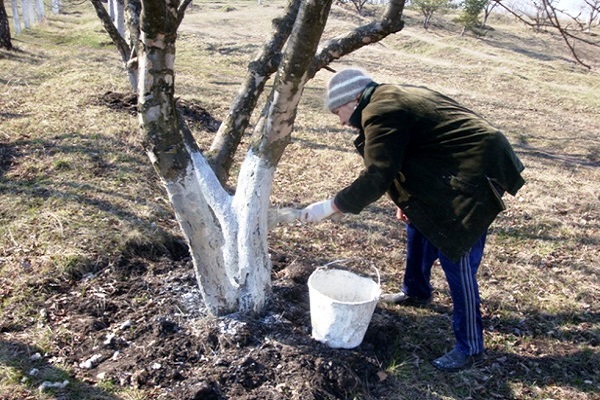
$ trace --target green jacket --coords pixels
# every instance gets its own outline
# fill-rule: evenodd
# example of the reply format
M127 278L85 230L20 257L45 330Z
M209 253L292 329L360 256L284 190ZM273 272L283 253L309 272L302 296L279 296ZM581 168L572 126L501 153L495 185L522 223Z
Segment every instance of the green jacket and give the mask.
M505 191L514 196L524 183L520 173L524 168L504 135L481 117L446 96L426 88L406 85L372 84L365 89L357 107L350 119L350 124L360 130L355 146L363 158L365 167L357 179L335 196L336 206L342 211L356 214L369 204L377 200L387 192L394 203L403 210L414 226L449 258L456 261L484 234L495 218L505 207L501 197Z

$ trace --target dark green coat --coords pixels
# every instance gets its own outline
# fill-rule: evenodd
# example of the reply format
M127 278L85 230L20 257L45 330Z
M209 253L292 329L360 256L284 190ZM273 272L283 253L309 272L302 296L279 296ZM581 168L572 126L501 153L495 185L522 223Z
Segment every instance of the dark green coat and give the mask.
M406 85L372 84L364 91L357 107L350 119L350 123L361 131L354 144L364 160L365 168L354 182L336 195L335 202L341 211L357 214L365 207L387 193L393 201L409 218L412 224L448 257L456 261L465 254L487 229L504 206L501 196L505 191L514 196L524 183L520 173L524 167L503 134L478 115L448 97L426 88Z

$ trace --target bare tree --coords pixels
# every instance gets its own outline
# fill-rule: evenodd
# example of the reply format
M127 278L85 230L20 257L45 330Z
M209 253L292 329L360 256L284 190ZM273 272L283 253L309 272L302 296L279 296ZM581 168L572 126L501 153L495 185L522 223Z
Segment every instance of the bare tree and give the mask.
M487 23L489 17L494 9L498 4L496 1L492 0L488 0L485 5L483 10L484 14L482 24L483 27L485 27Z
M381 19L359 27L345 35L326 41L317 52L332 0L318 0L311 2L290 0L282 19L273 21L274 34L249 66L242 93L233 103L232 110L241 110L237 121L230 122L226 130L232 134L217 138L222 144L216 145L211 164L201 152L176 107L174 81L175 42L177 30L188 2L157 0L142 0L139 24L139 45L130 45L120 38L99 0L91 0L107 31L117 46L129 70L135 68L139 75L137 91L140 125L144 138L144 148L164 184L189 247L204 302L211 313L220 315L238 311L244 313L261 313L271 288L271 267L267 244L269 199L275 170L291 137L297 108L305 85L322 68L344 55L402 29L403 0L389 2ZM230 194L215 171L223 171L222 176L227 176L231 159L239 144L239 137L247 127L247 122L264 87L264 83L274 73L275 77L269 97L252 134L252 140L240 169L234 194ZM227 151L220 151L219 146L229 147ZM129 26L126 30L135 31L135 27Z
M589 13L587 18L586 29L587 33L591 33L591 31L594 21L598 20L598 24L600 25L600 0L584 0L585 8Z
M548 28L554 29L559 33L574 59L577 63L591 70L592 66L582 60L577 49L577 45L584 45L596 47L600 47L600 42L596 39L588 35L584 34L580 28L580 24L576 23L577 29L572 29L570 24L564 22L565 16L569 17L569 12L559 9L554 0L540 0L539 4L545 20ZM523 12L520 12L506 5L500 0L494 0L501 7L517 18L522 22L527 25L537 29L538 25L537 21L532 22ZM576 22L577 18L572 16L570 18Z
M12 50L12 44L9 24L8 20L8 16L4 4L4 0L0 0L0 48L4 48L8 50Z

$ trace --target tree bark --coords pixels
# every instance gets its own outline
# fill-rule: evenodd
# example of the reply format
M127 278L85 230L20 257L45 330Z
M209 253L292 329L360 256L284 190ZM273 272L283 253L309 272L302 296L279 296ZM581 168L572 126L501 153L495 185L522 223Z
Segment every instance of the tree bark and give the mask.
M263 91L266 82L277 69L281 58L281 51L289 36L297 16L301 0L290 0L283 16L272 21L273 31L271 38L263 46L260 52L248 66L248 71L244 82L240 88L239 94L235 99L228 114L222 123L214 139L207 155L210 163L223 185L227 182L234 157L242 137L248 126L250 118Z
M60 10L60 4L61 6L60 0L51 0L51 7L52 13L56 15L59 14Z
M45 21L46 20L45 9L44 1L42 0L34 0L34 4L35 18L36 22L40 23Z
M0 0L0 48L4 48L8 50L12 50L12 45L10 29L8 20L8 16L5 9L4 0Z
M113 19L116 27L121 37L125 38L125 34L124 11L124 0L116 0L114 4L115 9L115 13Z
M33 19L33 10L32 1L34 0L21 0L21 6L24 25L25 28L28 29L32 26L34 22Z

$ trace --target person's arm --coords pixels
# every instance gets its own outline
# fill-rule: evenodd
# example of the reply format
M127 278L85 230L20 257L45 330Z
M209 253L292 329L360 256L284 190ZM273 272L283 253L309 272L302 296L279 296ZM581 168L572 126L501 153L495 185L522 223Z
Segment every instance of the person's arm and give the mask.
M364 158L365 168L357 178L350 185L339 192L335 197L335 203L341 211L357 214L368 205L376 201L385 194L396 178L401 169L404 156L409 140L409 134L403 122L404 118L400 111L382 116L374 115L366 121L364 129L365 137Z

